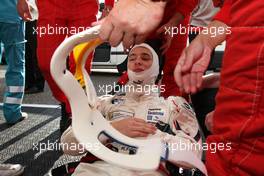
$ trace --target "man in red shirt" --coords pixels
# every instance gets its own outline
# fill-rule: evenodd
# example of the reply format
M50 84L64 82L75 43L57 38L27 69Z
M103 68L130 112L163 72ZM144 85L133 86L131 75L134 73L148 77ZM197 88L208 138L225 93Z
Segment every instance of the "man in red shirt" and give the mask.
M70 106L66 97L56 84L51 76L50 71L50 64L51 58L55 50L64 39L74 34L82 31L90 27L92 22L96 21L96 15L98 12L98 4L96 0L38 0L37 4L39 15L37 27L37 37L38 45L37 49L38 59L38 63L41 70L45 79L48 83L52 92L54 97L62 104L62 114L61 129L62 133L67 127L67 124L63 124L68 120L71 115L71 111ZM18 11L20 11L21 17L27 19L31 17L27 8L26 9L27 0L19 0ZM75 70L75 64L72 55L69 60L69 68L73 73ZM92 58L91 54L87 60L86 69L90 71L90 66ZM114 1L108 0L106 6L113 5Z
M191 13L198 3L198 0L177 0L175 1L169 1L166 6L164 15L163 19L159 28L157 32L159 34L163 34L163 44L162 48L165 55L165 61L163 69L162 85L165 85L165 91L161 95L165 97L174 96L183 96L182 92L180 92L178 87L173 77L173 73L174 69L183 50L186 47L188 35L188 30L190 15ZM173 35L172 31L176 32ZM167 30L169 29L170 33Z
M209 27L227 27L226 24L232 27L231 31L231 35L220 34L213 38L212 36L204 34L199 35L184 52L181 57L175 70L175 78L179 86L187 92L196 92L197 88L201 85L201 77L208 64L210 57L210 53L213 47L226 38L227 44L221 73L220 86L216 101L216 107L213 118L212 125L212 135L207 138L208 145L215 144L219 147L216 153L207 152L206 159L209 175L216 176L228 175L233 176L264 175L264 171L262 164L264 161L264 120L263 116L264 110L264 30L264 18L262 18L264 11L264 2L261 0L254 0L250 1L242 0L238 1L230 0L226 0L223 8L215 18L216 20L209 25ZM231 148L226 148L227 144L230 144Z

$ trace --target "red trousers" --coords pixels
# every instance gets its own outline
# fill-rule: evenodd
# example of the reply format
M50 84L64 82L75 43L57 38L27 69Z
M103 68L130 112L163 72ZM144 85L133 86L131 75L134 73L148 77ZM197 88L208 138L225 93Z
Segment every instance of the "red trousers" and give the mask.
M162 96L166 98L170 96L184 96L177 85L174 79L174 70L178 61L179 57L180 57L182 52L186 46L187 42L188 35L188 31L184 34L180 34L178 33L177 35L173 36L170 48L169 48L165 54L165 61L163 69L163 72L162 85L165 85L165 92L162 92ZM189 17L187 17L183 22L178 25L178 30L180 25L184 28L188 29L189 21Z
M96 21L96 14L98 10L98 6L96 1L94 0L38 0L37 4L39 12L38 27L38 48L37 46L38 62L39 66L45 78L48 83L53 95L58 101L66 104L66 110L69 114L71 112L69 104L66 97L56 84L51 76L50 71L50 64L51 58L55 50L64 39L68 36L72 35L85 29L90 26L92 22ZM74 71L74 61L70 57L69 67L71 71ZM92 56L88 56L86 68L89 70Z
M213 120L213 135L208 137L207 141L210 145L214 143L218 145L230 146L223 149L218 149L215 154L208 150L206 157L206 163L209 175L214 176L264 176L264 169L263 165L264 161L264 34L264 21L263 17L264 11L264 2L260 0L251 1L241 0L239 1L234 1L232 5L231 18L232 34L227 39L227 46L225 52L224 60L221 73L221 82L218 94L216 100L216 108Z

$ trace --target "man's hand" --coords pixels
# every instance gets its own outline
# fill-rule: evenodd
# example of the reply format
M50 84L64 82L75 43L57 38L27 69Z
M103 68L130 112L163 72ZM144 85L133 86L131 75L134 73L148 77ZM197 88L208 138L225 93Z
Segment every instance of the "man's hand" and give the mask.
M124 48L127 49L131 46L135 44L143 42L149 33L157 27L162 19L165 6L167 2L153 2L150 0L122 0L117 2L107 17L103 20L92 24L95 25L101 24L101 28L99 36L102 40L107 41L113 46L117 46L121 42L123 42Z
M205 34L201 33L203 34L199 34L183 52L180 58L174 71L174 77L176 82L181 90L187 93L195 93L201 87L202 81L202 77L208 66L211 58L212 51L216 46L224 41L227 33L213 34ZM219 21L214 21L208 26L209 30L212 27L217 29L224 28L228 28L225 24Z
M101 17L98 19L101 20L107 16L108 16L108 15L113 7L111 6L109 6L105 5L104 9L103 9Z
M30 13L31 9L31 7L28 3L27 0L18 0L17 5L17 10L20 17L25 21L30 21L32 18Z
M213 125L213 119L214 111L209 112L206 116L205 123L205 125L208 130L208 131L212 131Z
M143 120L138 118L127 118L117 121L115 121L111 122L111 125L120 132L125 135L129 137L146 137L150 134L155 134L156 128L154 125L150 124Z
M202 81L202 77L204 73L207 68L210 61L211 55L213 48L204 40L202 36L197 36L197 37L183 52L180 58L174 71L174 75L176 82L181 90L183 90L187 93L194 93L200 88Z

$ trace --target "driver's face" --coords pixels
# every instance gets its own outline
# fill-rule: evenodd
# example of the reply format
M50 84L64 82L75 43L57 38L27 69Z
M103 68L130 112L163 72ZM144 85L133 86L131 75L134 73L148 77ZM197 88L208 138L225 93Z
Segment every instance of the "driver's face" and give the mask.
M140 72L145 70L151 67L153 60L152 54L151 54L150 50L144 47L137 47L133 49L129 52L128 59L128 69L129 69L134 72Z

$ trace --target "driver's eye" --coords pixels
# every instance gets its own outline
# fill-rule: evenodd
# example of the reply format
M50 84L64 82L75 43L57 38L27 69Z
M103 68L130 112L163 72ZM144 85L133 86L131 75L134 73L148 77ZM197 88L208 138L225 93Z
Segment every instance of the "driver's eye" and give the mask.
M150 60L150 57L146 56L144 56L143 55L142 60L146 61Z
M136 55L132 55L134 54L130 55L129 54L128 58L130 61L134 61L136 59Z

